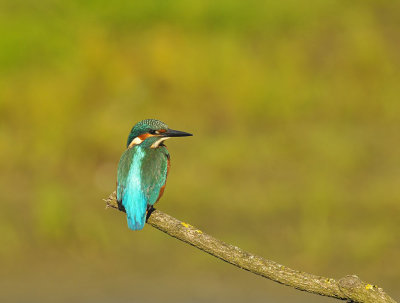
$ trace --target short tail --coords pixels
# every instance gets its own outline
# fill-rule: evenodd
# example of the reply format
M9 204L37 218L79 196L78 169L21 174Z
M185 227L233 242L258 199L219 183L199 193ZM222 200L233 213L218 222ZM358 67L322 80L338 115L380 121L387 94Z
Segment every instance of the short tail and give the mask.
M127 219L128 227L132 230L140 230L144 228L146 217L146 215L143 216L139 218L138 218L133 215L132 217L131 215L127 213Z
M144 200L143 202L132 195L131 195L129 191L125 193L125 194L122 200L122 204L124 207L127 215L127 219L128 227L132 230L140 230L144 227L146 220L146 206L147 204Z

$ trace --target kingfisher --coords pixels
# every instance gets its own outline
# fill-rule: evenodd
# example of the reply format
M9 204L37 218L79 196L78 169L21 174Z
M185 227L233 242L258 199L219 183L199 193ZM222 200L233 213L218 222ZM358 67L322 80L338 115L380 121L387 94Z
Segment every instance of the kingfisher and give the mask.
M142 230L145 224L147 212L151 210L153 206L163 195L170 166L170 155L164 143L164 141L172 137L179 137L192 136L192 134L186 132L169 129L165 123L155 119L146 119L135 124L131 130L127 140L127 149L122 155L118 164L117 181L117 202L124 207L127 215L127 219L128 227L132 230Z

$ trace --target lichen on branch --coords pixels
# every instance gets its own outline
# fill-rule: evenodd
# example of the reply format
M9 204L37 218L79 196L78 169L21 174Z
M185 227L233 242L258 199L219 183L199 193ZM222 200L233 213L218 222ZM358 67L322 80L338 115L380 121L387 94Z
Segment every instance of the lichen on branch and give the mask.
M363 282L355 275L350 275L340 279L336 280L332 278L323 277L295 270L245 251L238 247L226 243L207 234L187 223L180 221L169 215L154 209L149 215L147 219L148 224L165 233L171 236L189 244L207 253L235 266L274 281L294 288L303 291L320 295L357 303L397 303L381 289L373 284ZM105 199L107 207L109 207L124 211L124 207L116 202L116 197L115 192Z

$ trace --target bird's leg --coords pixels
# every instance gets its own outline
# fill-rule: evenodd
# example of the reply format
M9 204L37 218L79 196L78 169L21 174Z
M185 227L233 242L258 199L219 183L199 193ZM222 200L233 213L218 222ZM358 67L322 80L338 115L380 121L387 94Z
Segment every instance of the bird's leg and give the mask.
M154 205L149 205L147 206L146 217L146 223L148 219L152 213L155 209L153 206Z

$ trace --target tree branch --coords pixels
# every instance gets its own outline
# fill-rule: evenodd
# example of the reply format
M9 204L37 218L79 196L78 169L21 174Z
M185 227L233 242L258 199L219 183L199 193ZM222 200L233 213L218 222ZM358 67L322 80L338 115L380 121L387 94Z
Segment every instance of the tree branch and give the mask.
M307 292L356 303L396 303L396 301L386 294L382 289L375 285L366 283L362 281L355 275L350 275L338 280L319 276L291 269L287 267L245 251L238 247L223 242L186 223L180 221L158 210L153 210L147 219L147 223L167 234L191 245L226 262L276 282ZM114 192L105 200L108 207L119 209L121 211L125 211L122 205L118 205Z

